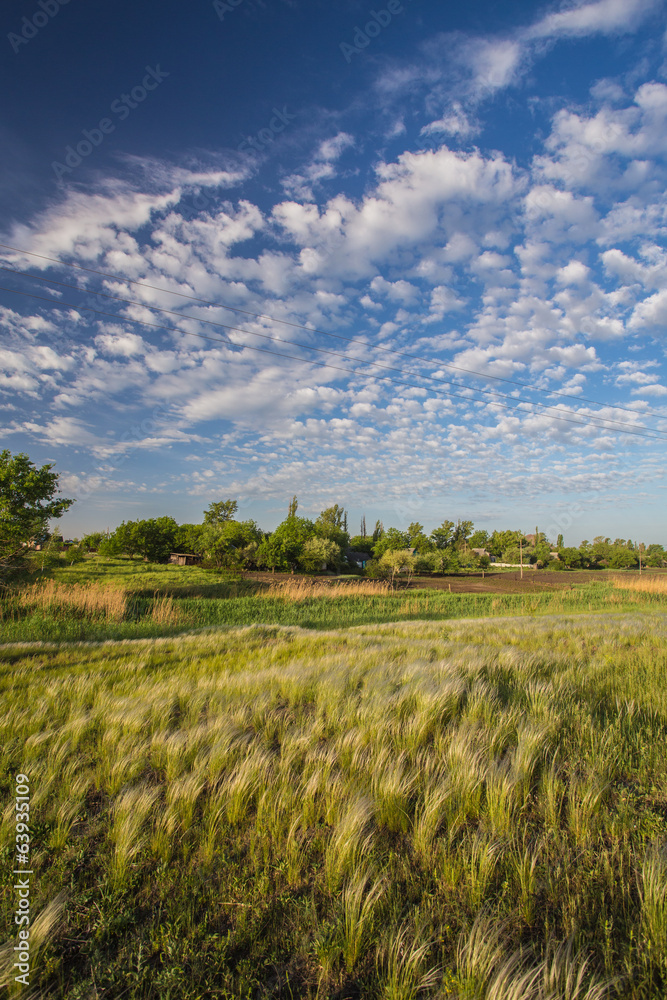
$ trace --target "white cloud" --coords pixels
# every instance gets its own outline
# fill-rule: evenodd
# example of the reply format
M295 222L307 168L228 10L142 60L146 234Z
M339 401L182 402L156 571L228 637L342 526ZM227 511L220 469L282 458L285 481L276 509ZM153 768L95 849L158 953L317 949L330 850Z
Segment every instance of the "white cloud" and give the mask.
M588 281L590 273L590 269L580 261L574 260L559 269L556 275L556 279L559 284L568 285L581 285Z
M667 289L662 289L636 305L629 321L630 329L640 329L649 326L659 326L664 327L667 323Z
M567 37L582 37L597 34L613 34L634 31L637 27L658 5L657 0L595 0L595 2L571 5L560 11L548 14L524 32L524 36L528 39Z
M141 337L135 334L127 333L114 334L108 333L96 336L95 341L99 348L106 353L114 356L129 357L145 353L146 348Z
M443 147L436 152L404 153L394 163L380 163L377 168L378 184L359 204L342 196L331 199L321 211L308 213L293 203L281 203L274 208L273 216L277 223L293 237L309 244L302 248L302 261L309 274L324 273L350 277L361 277L392 259L399 250L403 256L411 247L423 249L424 242L447 239L457 231L457 224L465 206L472 221L478 208L486 207L479 221L487 230L495 212L502 215L504 203L515 194L515 182L510 164L498 155L486 159L478 153L461 154Z
M425 126L421 130L421 134L426 135L442 134L467 138L473 136L481 130L479 124L472 122L459 101L455 101L441 117Z
M355 145L354 137L348 133L341 131L335 135L321 142L310 163L306 165L302 171L287 176L282 183L284 189L290 196L300 198L307 201L313 201L315 188L323 181L335 178L336 172L334 164L338 160L345 150Z

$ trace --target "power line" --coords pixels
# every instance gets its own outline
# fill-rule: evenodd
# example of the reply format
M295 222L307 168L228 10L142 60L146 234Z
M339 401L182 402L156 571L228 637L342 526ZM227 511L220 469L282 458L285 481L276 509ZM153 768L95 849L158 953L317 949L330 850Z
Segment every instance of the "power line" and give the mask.
M176 316L181 319L189 319L204 324L227 330L238 332L279 343L287 343L308 350L348 360L366 360L352 358L348 355L296 341L285 341L281 338L239 327L191 316L172 310L100 291L93 291L91 294L147 309ZM561 408L512 396L489 389L470 387L461 383L418 372L406 372L402 369L372 361L366 361L372 366L404 375L406 374L423 379L466 389L472 392L513 400L548 411L563 412ZM82 291L78 286L28 272L20 272L21 276L76 290ZM636 426L613 418L593 415L595 419L601 419L622 428L638 429ZM0 265L0 270L16 273L11 269ZM74 306L72 308L87 308Z
M133 279L40 254L0 243L0 247L15 252L111 279L179 297L191 301L216 308L220 308L261 319L268 319L273 322L366 347L371 346L363 341L274 317L267 313L256 313L223 303L216 302ZM421 357L387 348L380 345L374 345L373 349L433 365L448 368L478 377L511 384L549 395L561 397L600 406L606 406L635 414L637 411L630 408L556 390L544 389L525 382L466 368L445 362ZM647 408L647 412L657 415L653 410Z
M345 368L313 360L249 345L239 345L226 338L217 338L195 333L177 328L124 317L120 317L116 314L70 303L0 285L1 290L46 302L53 307L65 306L77 311L81 309L95 314L109 317L147 327L194 337L210 342L223 344L238 349L252 351L343 372L346 374L373 380L385 381L394 384L429 391L424 386L375 374L367 374L354 369ZM564 416L549 414L541 414L521 409L521 405L513 406L493 401L486 404L515 412L519 410L526 415L535 416L545 415L554 420L571 423L583 427L589 426L599 430L611 432L617 429L598 423L594 423L591 419L579 420ZM665 440L664 436L657 432L620 429L617 433L657 440ZM469 403L481 403L485 401L471 399L469 396L440 389L431 389L433 393L462 399Z

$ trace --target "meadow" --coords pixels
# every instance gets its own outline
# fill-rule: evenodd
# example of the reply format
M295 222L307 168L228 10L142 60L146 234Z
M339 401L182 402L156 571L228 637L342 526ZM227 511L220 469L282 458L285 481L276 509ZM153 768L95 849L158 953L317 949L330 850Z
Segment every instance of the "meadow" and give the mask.
M667 610L667 574L592 574L550 573L548 583L536 583L532 574L523 582L501 579L507 590L480 592L480 578L453 577L454 591L445 590L446 579L435 581L437 588L425 586L429 581L419 581L410 589L392 590L386 582L349 578L336 579L264 575L260 581L194 567L161 566L132 560L92 558L82 564L60 568L50 574L28 578L22 585L0 595L0 643L37 640L56 641L114 640L168 636L194 630L227 625L278 624L314 629L345 628L364 624L496 616L577 613L600 611Z
M0 665L4 868L11 871L14 830L13 775L23 771L30 780L34 915L30 993L12 981L14 898L5 880L0 978L8 996L182 1000L265 997L410 1000L419 996L473 1000L651 1000L667 993L667 615L635 608L634 612L377 624L317 631L277 624L219 628L173 638L95 643L4 646Z

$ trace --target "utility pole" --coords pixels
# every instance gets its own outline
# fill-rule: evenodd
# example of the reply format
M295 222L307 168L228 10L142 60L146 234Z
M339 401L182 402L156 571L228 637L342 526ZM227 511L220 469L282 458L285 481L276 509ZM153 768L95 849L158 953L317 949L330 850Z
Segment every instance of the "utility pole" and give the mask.
M639 575L641 575L642 571L642 550L641 543L637 544L636 542L637 548L639 556Z
M521 580L523 580L523 564L522 545L522 541L523 537L521 534L520 541L520 567L521 565L520 574Z

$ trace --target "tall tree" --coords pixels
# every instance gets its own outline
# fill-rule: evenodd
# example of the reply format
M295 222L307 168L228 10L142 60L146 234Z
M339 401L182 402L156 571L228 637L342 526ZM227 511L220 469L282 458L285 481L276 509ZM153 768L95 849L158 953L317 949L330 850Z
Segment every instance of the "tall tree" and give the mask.
M288 517L295 517L297 512L298 506L298 500L295 494L289 504L288 513Z
M315 523L315 532L319 537L328 539L336 543L341 549L345 549L349 543L349 537L347 531L347 516L343 507L336 504L331 507L327 508L321 512Z
M76 500L59 496L58 474L53 472L53 463L47 464L38 469L24 452L13 456L9 450L3 450L0 454L0 573L7 572L20 561L25 548L41 537L47 538L49 520L61 517Z
M424 533L424 526L417 522L413 522L408 526L407 531L410 546L414 549L417 549L420 554L427 552L435 547L433 542L428 539Z
M319 523L330 525L336 528L346 530L345 524L346 522L346 513L343 507L336 504L322 511L317 519Z
M362 538L366 538L367 534L366 525L366 519L364 514L361 519L360 534Z
M473 531L474 525L472 521L458 519L453 534L453 542L455 546L465 546L468 538L469 538Z
M453 521L447 520L443 520L441 526L433 530L430 537L438 549L443 549L448 548L453 544L454 538L454 532L455 526Z
M231 521L236 513L238 508L238 502L235 500L227 499L227 500L211 503L204 513L204 523L216 526L220 526L226 522Z

